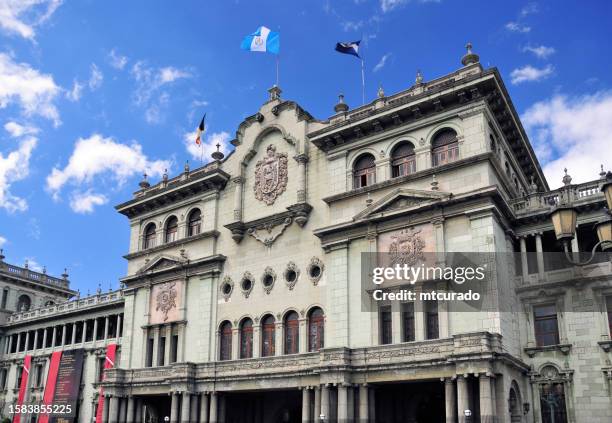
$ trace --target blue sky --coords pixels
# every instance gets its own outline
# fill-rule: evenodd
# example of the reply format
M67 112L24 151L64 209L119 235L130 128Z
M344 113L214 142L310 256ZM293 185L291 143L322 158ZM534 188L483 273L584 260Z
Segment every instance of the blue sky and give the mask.
M241 39L262 24L281 32L280 81L284 98L295 100L317 118L328 117L340 91L353 107L361 103L359 62L355 58L333 52L334 43L363 38L363 52L366 62L366 99L372 100L380 83L388 95L411 86L418 68L427 81L457 69L467 41L471 41L484 66L498 66L553 187L559 186L564 165L577 183L597 178L600 163L611 168L612 108L611 2L603 1L580 2L556 1L525 2L381 0L239 1L178 1L0 0L0 241L9 262L22 265L27 258L34 269L46 265L50 274L60 274L67 266L75 289L93 292L100 282L105 290L125 274L129 230L127 219L115 212L113 206L130 198L145 170L156 182L167 167L172 176L190 159L193 167L200 161L191 136L203 112L207 113L206 157L219 141L225 150L240 121L258 110L275 79L273 55L240 51Z

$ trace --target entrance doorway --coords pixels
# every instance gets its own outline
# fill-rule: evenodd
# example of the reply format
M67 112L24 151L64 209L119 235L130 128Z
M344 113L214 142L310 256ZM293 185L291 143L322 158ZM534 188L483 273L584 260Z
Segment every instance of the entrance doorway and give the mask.
M301 418L302 396L300 391L296 389L294 390L254 392L223 393L225 403L226 417L225 423L301 423Z
M376 423L394 423L398 422L413 423L445 423L445 408L444 385L437 381L433 382L402 383L379 385L372 385L375 389L375 397Z
M171 397L168 395L160 395L158 396L149 396L143 397L144 415L144 423L164 423L165 421L169 421L171 410ZM168 419L164 420L166 416Z

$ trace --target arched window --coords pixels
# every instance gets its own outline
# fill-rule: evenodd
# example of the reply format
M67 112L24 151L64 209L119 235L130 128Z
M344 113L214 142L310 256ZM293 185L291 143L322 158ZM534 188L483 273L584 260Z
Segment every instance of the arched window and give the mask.
M199 209L195 209L190 212L188 219L188 236L192 236L197 235L201 232L201 212Z
M297 312L291 310L285 317L284 327L285 333L285 354L297 354L299 351L299 318Z
M457 134L453 129L447 128L439 131L434 137L432 144L432 156L433 166L437 166L452 162L458 159L458 145Z
M376 182L376 169L374 156L370 154L364 154L356 160L353 171L354 175L354 188L359 188L371 185Z
M249 318L245 318L240 325L240 358L252 358L253 354L253 321Z
M407 141L396 146L392 152L391 157L392 177L404 176L416 172L416 163L414 150L414 146Z
M232 340L232 324L228 321L226 321L221 324L220 329L220 360L231 360Z
M169 243L177 240L178 228L178 220L175 216L171 216L168 220L166 224L165 237L165 243Z
M17 307L17 312L27 311L30 309L31 305L31 300L29 296L24 294L18 297Z
M275 355L275 318L271 315L266 315L262 320L262 355L263 357Z
M144 241L143 245L144 249L147 249L152 248L156 246L156 226L154 223L150 223L145 229L144 237Z
M316 351L324 347L324 313L320 308L316 307L311 310L308 316L308 341L309 351Z

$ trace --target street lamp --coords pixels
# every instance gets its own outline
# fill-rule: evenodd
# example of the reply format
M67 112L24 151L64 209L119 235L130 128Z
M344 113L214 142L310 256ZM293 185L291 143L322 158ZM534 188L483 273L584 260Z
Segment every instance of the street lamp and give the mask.
M573 259L569 253L569 242L574 238L576 231L577 210L571 204L568 189L567 202L559 205L554 208L550 214L557 240L562 242L567 260L572 264L580 266L589 264L594 258L596 249L600 246L604 251L612 247L612 218L609 213L612 208L612 172L608 172L606 176L606 180L601 189L605 196L608 207L608 213L596 223L595 227L599 241L592 249L591 256L587 261L581 262ZM568 186L571 179L566 173L565 181L568 177Z

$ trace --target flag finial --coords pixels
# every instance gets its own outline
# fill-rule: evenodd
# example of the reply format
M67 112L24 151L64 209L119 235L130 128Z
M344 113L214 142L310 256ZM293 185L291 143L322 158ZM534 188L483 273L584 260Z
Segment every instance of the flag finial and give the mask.
M471 42L467 42L466 47L467 53L462 57L461 63L465 66L471 65L479 62L479 56L472 51L473 46Z
M271 101L276 100L280 100L280 96L282 92L281 88L278 85L274 84L268 91L270 96L269 100Z

